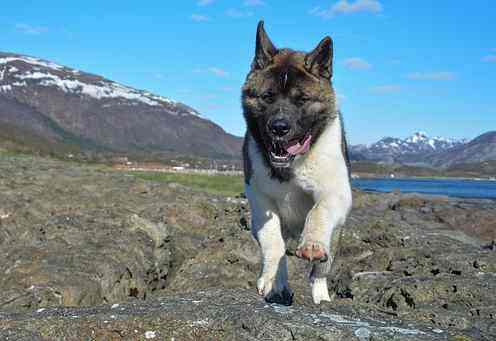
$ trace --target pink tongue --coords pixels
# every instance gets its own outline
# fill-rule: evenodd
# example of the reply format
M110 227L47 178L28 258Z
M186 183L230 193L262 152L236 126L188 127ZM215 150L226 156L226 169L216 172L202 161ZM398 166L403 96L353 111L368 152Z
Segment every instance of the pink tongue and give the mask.
M309 135L305 138L303 144L299 143L299 142L291 146L286 149L289 154L294 155L302 154L307 153L310 147L311 137L313 136Z

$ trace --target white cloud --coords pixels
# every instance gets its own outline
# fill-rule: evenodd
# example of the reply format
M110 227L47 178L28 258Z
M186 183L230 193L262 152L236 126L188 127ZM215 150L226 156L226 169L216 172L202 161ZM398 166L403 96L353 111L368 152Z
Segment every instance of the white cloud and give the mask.
M196 73L209 73L214 75L218 77L226 78L229 77L229 73L223 69L218 67L207 67L209 68L201 69L194 69L193 72Z
M488 55L486 56L485 56L481 59L485 62L496 62L496 55Z
M208 100L217 99L218 97L218 95L216 94L210 93L208 94L207 94L200 96L201 99Z
M262 6L266 5L265 1L259 0L245 0L244 2L244 6L254 7L257 6Z
M45 27L37 26L33 26L26 24L20 23L22 24L16 24L15 29L16 27L16 30L25 34L36 35L38 35L46 32L49 30Z
M253 16L253 12L249 11L242 11L235 9L231 9L233 8L226 10L226 15L233 18L242 18L249 17Z
M197 0L197 5L200 6L207 6L215 2L215 0L199 0L198 2Z
M367 70L369 69L373 66L365 60L361 58L357 57L352 57L354 58L349 58L345 60L344 61L344 65L348 68L352 70Z
M315 7L309 11L309 14L320 17L328 19L334 17L338 15L344 15L356 13L373 13L375 14L383 12L383 7L380 1L376 0L358 0L349 2L346 0L340 0L329 8L327 9L323 9L319 6Z
M205 22L210 20L210 18L204 15L196 14L192 14L190 18L192 20L198 22Z
M337 3L331 7L331 11L335 14L346 14L362 12L377 13L382 12L382 6L380 2L376 0L357 0L353 3L349 3L345 0L342 0Z
M378 94L386 94L397 93L401 91L401 87L400 85L392 84L388 84L384 85L376 86L372 88L371 87L372 92Z
M456 79L456 74L452 72L444 71L440 71L442 72L417 72L411 73L407 75L407 78L413 80L424 80L443 81L447 81Z
M228 77L229 75L230 74L226 71L220 68L216 67L211 67L207 69L209 72L219 77Z
M218 110L223 108L224 107L220 104L214 103L206 103L204 106L206 110Z

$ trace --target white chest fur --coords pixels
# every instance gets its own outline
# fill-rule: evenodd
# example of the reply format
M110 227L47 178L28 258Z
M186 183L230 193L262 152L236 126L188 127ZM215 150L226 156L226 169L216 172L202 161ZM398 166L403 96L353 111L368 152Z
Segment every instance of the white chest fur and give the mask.
M297 225L301 228L308 212L324 191L326 192L336 190L340 192L344 185L349 188L348 170L341 147L342 137L341 121L337 116L323 132L318 140L307 154L296 157L293 164L294 170L294 176L290 181L282 182L270 177L270 170L265 164L260 151L253 138L249 135L249 155L252 166L252 175L250 181L250 192L256 192L270 198L278 208L279 214L285 225Z

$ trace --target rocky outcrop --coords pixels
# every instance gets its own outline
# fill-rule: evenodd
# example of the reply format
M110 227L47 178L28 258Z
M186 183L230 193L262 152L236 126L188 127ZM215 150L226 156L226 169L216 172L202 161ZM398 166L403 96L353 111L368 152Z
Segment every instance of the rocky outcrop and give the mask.
M40 309L29 314L17 315L2 314L0 324L0 338L20 340L85 340L142 340L146 339L167 340L308 340L413 340L433 340L446 339L449 334L437 328L410 326L393 319L379 320L348 316L349 312L344 313L333 309L325 311L315 308L297 306L291 307L265 304L251 290L239 289L234 290L211 289L184 296L174 296L136 303L118 304L79 309L58 308Z
M156 339L190 339L403 340L493 340L496 336L496 246L496 205L492 201L457 200L441 197L431 198L412 195L354 193L354 208L346 226L329 285L335 297L334 302L316 307L312 303L308 280L308 264L293 256L295 243L288 244L290 283L295 292L295 303L290 309L268 304L253 294L259 266L258 249L248 229L248 207L244 199L223 197L194 191L177 184L149 182L99 166L88 166L39 158L0 156L0 253L2 257L0 284L0 339L58 339L144 339L155 334Z

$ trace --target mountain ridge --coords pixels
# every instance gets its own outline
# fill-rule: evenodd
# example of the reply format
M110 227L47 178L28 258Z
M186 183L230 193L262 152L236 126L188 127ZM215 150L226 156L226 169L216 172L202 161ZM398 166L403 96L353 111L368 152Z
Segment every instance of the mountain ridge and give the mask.
M139 90L99 76L33 57L17 54L0 52L0 122L27 129L38 135L60 143L79 144L82 149L100 150L117 152L144 153L149 151L181 154L201 157L224 158L240 158L242 139L226 132L218 125L204 117L196 110L183 103L143 90Z
M0 140L10 139L32 147L37 150L54 150L65 153L69 150L91 151L132 155L157 155L197 157L240 161L243 138L232 135L188 105L144 90L140 90L108 79L98 75L78 70L49 61L19 54L0 52ZM428 136L425 132L417 132L407 138L387 137L369 145L350 145L351 159L355 161L367 161L428 167L448 167L458 164L467 164L496 160L496 132L489 132L471 140ZM24 132L22 138L6 130Z
M409 165L433 167L448 167L460 163L473 163L487 161L496 159L496 132L487 132L471 140L465 139L458 139L439 137L430 137L424 132L416 132L407 138L385 137L374 143L368 144L354 145L350 146L350 152L352 160L357 161L370 161L387 163L391 164L395 163ZM469 148L470 152L465 150Z

